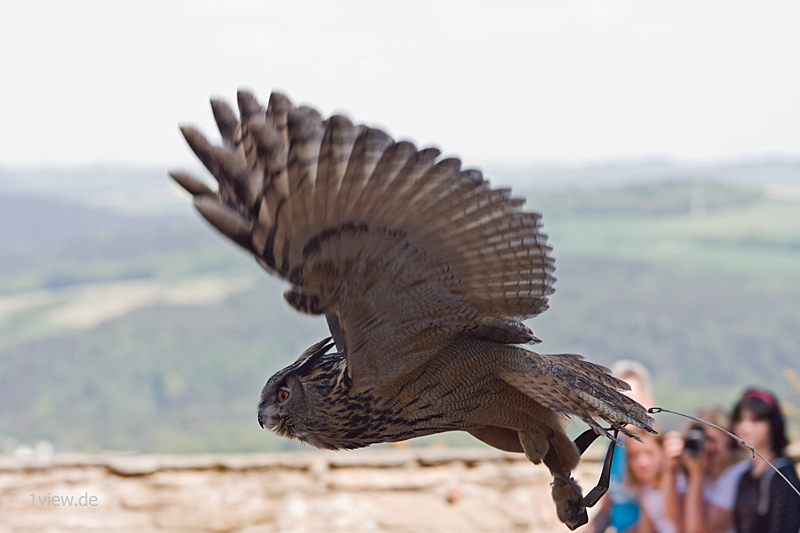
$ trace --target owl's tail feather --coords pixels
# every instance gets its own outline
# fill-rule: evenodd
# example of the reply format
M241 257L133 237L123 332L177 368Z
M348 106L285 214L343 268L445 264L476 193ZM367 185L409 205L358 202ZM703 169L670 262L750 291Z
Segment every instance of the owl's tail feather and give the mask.
M501 372L501 377L514 387L542 405L569 416L576 416L585 422L598 434L605 436L615 442L619 442L608 430L602 427L602 422L631 438L637 438L626 426L631 425L652 433L656 433L652 426L656 423L647 413L645 408L620 392L631 389L626 383L612 376L607 368L587 361L578 354L538 354L528 351L527 364Z

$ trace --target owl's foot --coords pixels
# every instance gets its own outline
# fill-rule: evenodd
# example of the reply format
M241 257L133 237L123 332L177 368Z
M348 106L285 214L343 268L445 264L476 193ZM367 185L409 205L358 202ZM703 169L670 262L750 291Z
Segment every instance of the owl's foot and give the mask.
M588 516L587 512L580 488L577 482L566 472L566 477L559 475L555 475L552 487L552 496L556 505L557 515L560 520L567 525L570 530L574 530L578 527L588 522Z
M551 439L551 445L543 459L545 464L550 470L554 477L552 485L552 497L555 503L558 518L572 530L588 522L588 516L581 489L577 482L572 478L569 470L565 470L562 462Z
M577 464L580 457L599 435L592 428L573 441L569 441L566 435L556 433L550 428L535 428L518 432L518 438L527 457L536 464L543 461L553 475L552 496L556 506L558 518L572 530L588 522L587 507L593 507L608 490L610 475L610 469L615 446L610 446L604 463L602 474L598 483L584 498L579 484L571 477L570 472ZM615 440L618 432L608 427L607 431L613 431Z
M602 474L597 486L592 489L584 498L581 489L575 480L570 476L570 472L564 470L558 457L552 447L544 459L554 476L554 481L552 485L552 496L555 502L559 519L563 522L572 530L588 522L587 507L593 507L608 490L610 475L610 469L614 453L615 446L612 442L605 459ZM590 429L575 440L575 444L581 455L595 439L597 435ZM618 432L614 429L614 438Z
M580 486L571 476L571 472L565 469L555 448L552 444L544 457L544 461L555 478L552 484L552 497L556 505L557 515L560 520L567 525L570 530L574 530L578 527L588 522L588 515Z

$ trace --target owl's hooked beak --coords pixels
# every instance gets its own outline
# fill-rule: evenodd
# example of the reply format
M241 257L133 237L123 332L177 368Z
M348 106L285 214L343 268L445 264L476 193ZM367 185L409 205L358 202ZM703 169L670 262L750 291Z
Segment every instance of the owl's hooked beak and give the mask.
M287 414L282 414L278 412L278 408L273 404L267 404L259 407L258 418L259 425L264 429L270 430L280 436L292 439L301 437L296 432L294 426L291 422L291 417Z
M259 407L258 416L258 422L262 429L268 429L266 430L276 431L276 427L279 426L279 421L280 417L277 415L275 406L267 403Z
M266 406L260 406L257 417L259 425L263 429L271 429L269 422L269 415L266 411Z

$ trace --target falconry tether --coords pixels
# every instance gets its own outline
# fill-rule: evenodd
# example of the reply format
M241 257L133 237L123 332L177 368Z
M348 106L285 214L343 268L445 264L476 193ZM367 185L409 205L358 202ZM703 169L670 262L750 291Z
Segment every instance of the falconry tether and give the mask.
M524 200L511 197L509 189L493 189L478 170L462 170L459 159L441 158L436 148L418 150L411 142L396 142L381 130L354 124L344 116L323 117L311 107L295 107L286 96L273 92L265 109L249 92L238 92L238 115L225 103L212 99L212 109L222 137L222 146L211 145L195 128L181 127L185 140L219 183L218 191L179 171L170 175L194 196L195 207L214 227L251 253L266 271L290 283L285 300L300 312L326 316L332 335L308 349L296 362L272 375L261 392L258 423L281 435L327 449L349 449L460 429L501 450L525 453L533 463L544 462L554 476L553 494L559 518L572 529L588 521L585 507L594 504L603 491L603 483L585 498L570 473L595 435L628 434L627 423L652 432L652 421L643 407L617 391L629 389L604 368L573 354L538 354L520 346L539 342L522 321L545 311L554 284L554 260L540 228L540 214L521 211ZM573 443L564 432L565 415L577 416L592 428Z

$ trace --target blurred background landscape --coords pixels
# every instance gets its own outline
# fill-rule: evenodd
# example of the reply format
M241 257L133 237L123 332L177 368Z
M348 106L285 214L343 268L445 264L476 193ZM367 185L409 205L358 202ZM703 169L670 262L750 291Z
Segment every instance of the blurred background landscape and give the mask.
M302 446L260 430L255 417L259 391L273 372L294 360L301 351L327 334L324 320L295 313L282 299L284 284L267 276L248 255L223 239L195 214L190 201L160 168L100 168L0 169L0 437L7 452L47 440L57 451L232 452L292 450ZM528 324L544 342L535 349L544 353L575 352L606 366L623 357L642 361L653 373L657 405L690 413L709 404L729 408L746 386L761 386L774 391L786 404L796 437L800 392L797 375L800 341L800 161L768 160L744 164L683 166L660 161L585 166L484 168L493 184L508 186L528 200L525 208L542 212L556 260L558 282L548 311ZM421 441L460 446L480 445L468 435L451 434ZM682 428L682 420L662 414L656 421L668 428Z
M227 242L196 215L187 196L166 176L169 169L204 175L176 128L191 123L218 142L208 96L234 101L238 87L249 89L264 103L272 90L283 91L298 105L310 103L325 116L338 112L422 147L435 145L528 200L526 209L540 211L555 254L558 282L548 311L530 322L544 353L575 352L606 366L623 357L640 361L652 371L658 405L690 413L709 404L727 408L748 385L774 390L795 422L800 414L800 197L800 3L792 0L659 1L655 0L571 0L563 3L404 0L401 7L361 0L281 2L255 0L117 1L3 0L0 13L0 451L45 455L53 451L214 452L288 451L304 448L260 430L255 407L266 379L328 333L323 319L298 315L283 301L284 284L267 276L248 255ZM419 440L420 445L478 446L469 435L450 434ZM683 419L661 414L657 421L667 429L684 427Z
M800 440L800 36L800 3L794 0L569 0L562 2L411 0L391 4L358 0L325 1L211 0L3 0L0 5L0 479L0 533L81 531L273 533L279 531L567 531L554 514L547 468L533 466L521 455L491 450L464 432L415 439L404 450L387 444L347 453L322 452L262 430L255 419L260 390L268 378L328 333L324 319L297 314L281 298L286 287L204 222L166 171L184 170L210 182L176 129L191 124L219 143L208 96L232 102L243 87L265 104L271 91L284 92L296 105L311 105L325 116L340 113L422 147L435 146L527 200L526 209L540 211L556 260L556 289L547 312L529 322L544 353L573 352L606 366L621 358L639 360L652 372L656 405L690 414L707 405L729 409L747 386L771 389L784 404L797 457ZM596 484L605 443L597 442L574 473L585 490ZM31 506L42 496L97 497L97 508ZM655 418L664 429L683 429L686 420L664 413Z

